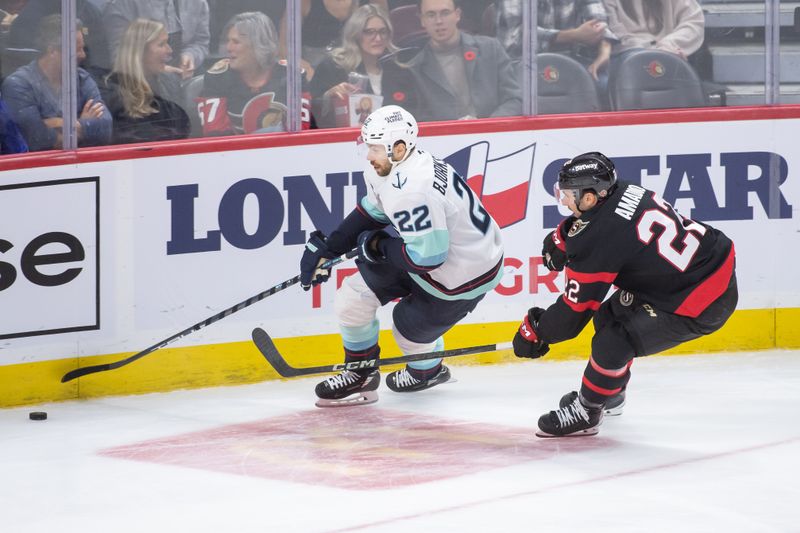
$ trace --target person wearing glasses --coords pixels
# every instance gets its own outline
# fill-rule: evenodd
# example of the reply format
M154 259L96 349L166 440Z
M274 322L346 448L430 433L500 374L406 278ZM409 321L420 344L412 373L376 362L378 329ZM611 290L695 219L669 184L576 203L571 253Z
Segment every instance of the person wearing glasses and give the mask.
M450 120L521 115L522 104L518 73L514 71L511 59L496 38L469 34L459 30L458 26L461 16L458 0L418 0L418 6L422 25L429 35L429 41L410 64L422 98L419 114L420 120Z
M313 77L316 68L331 51L335 47L339 46L343 28L345 23L358 7L367 3L378 5L388 11L387 0L331 0L301 0L299 8L302 19L302 25L301 38L302 42L301 65L305 72L306 79L310 81ZM279 27L280 58L286 58L288 53L287 42L288 29L287 24L287 12L283 11Z
M337 125L336 110L343 108L340 104L352 94L358 93L382 96L383 105L401 105L413 114L416 110L418 101L417 91L408 69L397 62L395 56L397 49L392 43L392 27L387 13L377 6L369 4L358 8L343 27L342 46L336 48L318 67L309 87L313 99L312 108L319 127L333 127ZM360 86L352 82L356 80L363 80Z

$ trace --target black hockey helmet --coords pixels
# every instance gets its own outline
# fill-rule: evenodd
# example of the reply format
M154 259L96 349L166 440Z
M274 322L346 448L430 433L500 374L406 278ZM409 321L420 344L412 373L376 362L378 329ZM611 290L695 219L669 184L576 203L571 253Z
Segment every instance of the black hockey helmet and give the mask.
M600 152L589 152L577 156L565 163L559 172L557 187L562 190L579 190L581 195L586 190L592 191L600 197L605 197L612 192L617 180L614 164L610 159Z

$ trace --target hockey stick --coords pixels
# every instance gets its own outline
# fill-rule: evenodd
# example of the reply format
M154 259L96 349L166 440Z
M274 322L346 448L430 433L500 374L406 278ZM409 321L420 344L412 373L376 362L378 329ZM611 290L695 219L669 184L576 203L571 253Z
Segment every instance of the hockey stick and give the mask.
M210 325L224 318L289 287L299 283L301 276L297 275L228 308L169 337L127 358L115 362L89 366L75 369L68 372L62 377L61 382L65 383L74 379L93 373L116 369L131 363L175 341ZM328 269L340 263L357 255L357 251L353 250L342 256L329 260L321 265L319 269Z
M314 374L335 372L343 370L354 370L366 368L375 368L388 365L439 358L445 358L489 352L512 348L512 342L467 347L441 351L407 355L366 361L359 361L320 366L299 368L290 366L276 348L269 334L262 329L257 327L252 332L253 341L262 354L278 373L283 377L294 377Z

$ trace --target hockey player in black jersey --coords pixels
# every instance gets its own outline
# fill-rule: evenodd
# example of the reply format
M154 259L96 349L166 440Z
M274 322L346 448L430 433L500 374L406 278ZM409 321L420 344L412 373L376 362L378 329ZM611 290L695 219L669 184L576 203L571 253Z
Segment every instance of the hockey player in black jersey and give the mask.
M575 338L593 317L595 333L592 339L590 359L584 371L580 388L562 397L558 409L541 416L538 422L540 437L584 436L596 434L605 414L620 414L633 358L654 354L715 331L723 325L734 311L738 297L735 273L735 253L732 241L720 231L706 224L683 217L669 204L653 192L632 183L618 180L611 160L598 151L580 155L565 163L559 173L556 194L558 201L574 213L545 238L542 254L547 268L559 271L566 268L565 290L561 297L547 309L535 307L529 310L513 340L515 355L533 359L543 356L551 344ZM612 285L615 291L605 299Z

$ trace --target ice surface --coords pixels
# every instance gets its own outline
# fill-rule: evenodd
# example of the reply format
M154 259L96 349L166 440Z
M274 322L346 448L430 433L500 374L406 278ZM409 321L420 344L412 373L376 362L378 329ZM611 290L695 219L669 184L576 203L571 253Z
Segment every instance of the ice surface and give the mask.
M560 396L578 385L584 363L540 360L495 366L452 366L457 382L414 394L394 394L382 384L378 404L350 408L318 409L313 406L315 378L240 386L52 404L0 410L0 531L9 533L68 532L331 532L335 531L408 532L448 531L471 532L612 531L619 532L798 531L800 512L800 353L792 351L645 358L635 361L626 410L622 417L606 418L598 436L567 439L538 439L533 435L538 415L556 407ZM47 410L47 421L29 421L29 411ZM104 379L102 373L84 379Z

